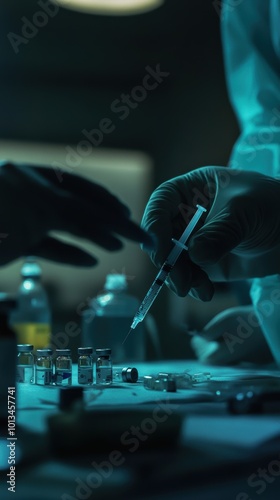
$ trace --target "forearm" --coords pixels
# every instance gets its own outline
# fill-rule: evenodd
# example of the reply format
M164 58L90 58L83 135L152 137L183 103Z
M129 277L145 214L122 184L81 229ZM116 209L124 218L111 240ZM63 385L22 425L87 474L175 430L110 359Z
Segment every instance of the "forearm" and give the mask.
M226 76L229 96L234 110L240 125L241 135L234 146L230 160L230 167L246 170L256 170L276 178L280 176L280 62L279 27L274 19L279 19L280 7L280 0L268 0L264 2L260 0L247 0L242 2L233 9L229 10L227 1L225 0L224 11L221 26Z

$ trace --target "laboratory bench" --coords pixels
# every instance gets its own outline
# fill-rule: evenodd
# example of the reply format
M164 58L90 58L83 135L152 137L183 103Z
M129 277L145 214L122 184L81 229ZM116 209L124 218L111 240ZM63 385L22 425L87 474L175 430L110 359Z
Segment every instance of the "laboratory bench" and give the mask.
M256 367L215 367L203 365L193 360L138 363L132 365L138 369L140 380L135 383L116 383L106 386L86 386L82 392L77 383L77 366L73 365L73 385L70 389L53 386L40 386L32 384L16 384L16 440L7 441L8 433L2 430L1 445L1 475L0 496L1 500L13 498L23 500L47 500L54 499L69 500L104 499L130 499L251 500L261 497L265 500L279 499L280 481L280 403L276 389L273 405L248 406L233 408L223 390L218 395L202 384L186 389L178 389L174 392L144 389L142 378L147 375L154 375L160 372L197 374L210 372L211 382L223 383L226 391L229 384L234 380L237 395L254 389L271 380L274 389L280 379L280 371L271 367L264 369ZM14 444L17 461L15 467L15 495L8 491L7 474L9 448L7 442Z

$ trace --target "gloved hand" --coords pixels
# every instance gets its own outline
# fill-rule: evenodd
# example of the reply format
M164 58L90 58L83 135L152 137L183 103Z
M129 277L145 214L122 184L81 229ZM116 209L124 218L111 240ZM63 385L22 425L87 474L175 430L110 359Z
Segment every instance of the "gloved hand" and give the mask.
M195 229L188 243L188 253L182 253L170 275L168 286L180 296L185 296L189 292L193 296L202 300L210 300L214 292L213 281L228 281L259 277L280 273L280 181L255 172L229 169L225 167L203 167L172 179L159 186L153 193L146 207L142 221L142 227L157 237L157 244L154 250L147 249L154 264L158 267L162 265L173 245L171 237L179 238L195 211L198 203L207 209L204 219Z
M53 168L37 167L1 162L0 167L0 265L6 264L21 256L33 255L68 264L84 266L91 266L97 263L96 258L75 246L63 243L57 239L48 235L51 230L62 231L85 239L111 251L122 248L122 243L119 236L150 245L152 240L139 226L129 219L129 209L114 196L104 188L81 177L64 172L60 182Z
M191 345L199 361L207 364L220 365L225 365L236 364L242 362L249 362L262 364L273 363L273 358L264 336L260 325L256 319L253 305L235 307L225 310L218 314L209 322L205 326L201 331L189 332L194 335L191 339Z

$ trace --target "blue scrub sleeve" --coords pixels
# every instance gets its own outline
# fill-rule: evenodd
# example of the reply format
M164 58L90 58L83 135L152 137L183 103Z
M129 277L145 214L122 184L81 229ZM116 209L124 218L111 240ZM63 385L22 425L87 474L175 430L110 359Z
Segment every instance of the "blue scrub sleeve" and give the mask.
M230 167L246 170L257 171L275 178L280 178L280 0L243 0L237 3L230 0L224 0L221 18L221 28L225 68L229 97L239 123L241 134L233 148L229 163ZM251 296L255 312L276 362L280 365L280 275L275 275L253 280L251 290Z

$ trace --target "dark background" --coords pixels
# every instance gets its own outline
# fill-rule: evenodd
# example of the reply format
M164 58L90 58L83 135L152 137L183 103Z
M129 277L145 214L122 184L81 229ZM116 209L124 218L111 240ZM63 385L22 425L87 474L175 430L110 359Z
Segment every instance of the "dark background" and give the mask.
M104 138L103 147L137 148L149 152L156 160L156 182L202 165L212 164L225 165L238 132L234 117L228 101L225 84L220 36L219 16L211 1L167 0L161 8L142 15L120 17L89 15L60 8L58 13L25 44L18 45L19 51L16 55L7 36L11 32L21 35L24 22L20 19L24 16L31 22L34 14L41 10L35 0L2 0L0 14L1 40L1 80L0 84L1 98L0 135L4 138L58 142L78 142L81 138L81 130L96 128L103 117L108 115L112 101L141 83L148 65L154 67L158 64L170 74L126 120L120 121L115 131Z

